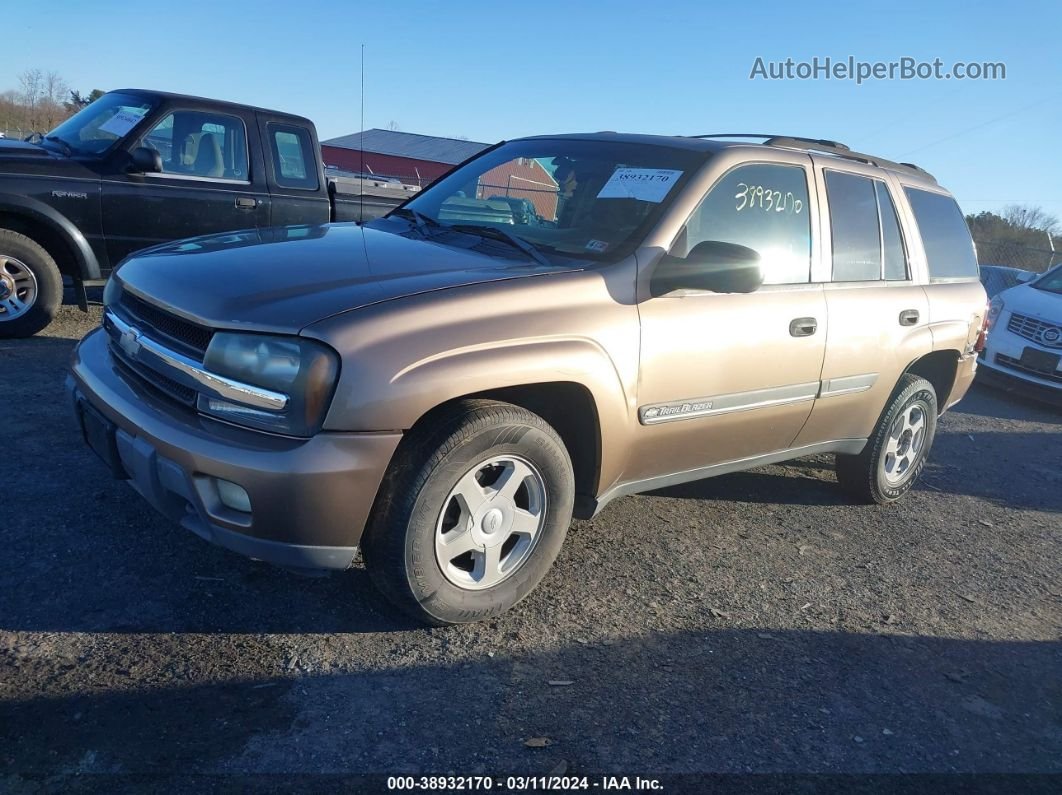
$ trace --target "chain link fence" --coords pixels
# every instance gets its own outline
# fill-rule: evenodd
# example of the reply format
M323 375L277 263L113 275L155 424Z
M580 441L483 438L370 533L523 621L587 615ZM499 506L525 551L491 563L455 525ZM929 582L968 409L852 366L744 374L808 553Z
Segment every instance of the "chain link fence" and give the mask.
M999 265L1017 268L1034 272L1043 272L1062 261L1062 251L1053 251L1048 248L1031 247L1016 242L996 241L976 241L979 265Z

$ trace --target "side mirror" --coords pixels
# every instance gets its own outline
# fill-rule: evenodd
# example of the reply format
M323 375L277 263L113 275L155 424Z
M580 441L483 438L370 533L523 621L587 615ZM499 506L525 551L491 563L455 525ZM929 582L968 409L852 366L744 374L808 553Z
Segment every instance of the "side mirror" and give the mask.
M685 258L665 255L657 266L650 285L652 296L659 296L680 289L694 289L725 293L749 293L755 291L763 282L759 253L745 246L717 241L704 241L695 245Z
M1016 274L1018 284L1023 284L1028 283L1036 278L1040 274L1033 272L1023 272Z
M163 165L161 155L158 151L147 147L138 147L133 150L131 157L133 170L142 173L159 173L163 171Z

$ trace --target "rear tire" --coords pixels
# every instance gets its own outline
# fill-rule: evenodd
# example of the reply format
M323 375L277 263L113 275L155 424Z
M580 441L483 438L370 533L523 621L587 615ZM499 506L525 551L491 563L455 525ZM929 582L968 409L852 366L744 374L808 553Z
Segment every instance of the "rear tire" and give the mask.
M929 381L913 374L905 374L901 379L862 453L855 455L837 454L835 467L839 485L862 502L884 504L897 500L909 491L923 470L935 436L938 411L936 394Z
M509 403L463 399L414 428L401 443L382 486L362 542L363 559L374 583L396 606L420 621L434 626L487 620L508 610L534 590L554 562L570 524L574 499L574 475L569 455L555 430L539 416Z
M55 262L45 249L26 236L10 230L0 229L0 338L29 337L44 329L52 322L62 301L63 289L62 278Z

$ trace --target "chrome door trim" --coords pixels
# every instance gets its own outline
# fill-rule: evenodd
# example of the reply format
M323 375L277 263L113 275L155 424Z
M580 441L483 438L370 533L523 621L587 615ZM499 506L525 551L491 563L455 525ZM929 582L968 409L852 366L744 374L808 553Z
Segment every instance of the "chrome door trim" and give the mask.
M870 373L829 379L821 382L819 397L826 397L863 392L872 388L878 379L878 373Z
M814 400L819 395L820 381L755 390L648 405L639 408L639 420L644 426L679 420L683 420Z

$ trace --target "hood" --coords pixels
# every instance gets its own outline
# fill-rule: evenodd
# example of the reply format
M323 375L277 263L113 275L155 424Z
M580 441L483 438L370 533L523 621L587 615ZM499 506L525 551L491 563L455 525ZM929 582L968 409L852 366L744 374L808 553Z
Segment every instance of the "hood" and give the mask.
M214 327L293 333L318 320L348 310L429 291L568 270L485 254L345 223L310 227L290 227L248 231L184 240L147 249L127 259L114 274L123 288L163 305L191 321ZM471 244L479 242L475 236L454 235Z
M1062 294L1037 289L1031 285L1026 284L1013 287L1000 293L999 297L1004 303L1005 311L1031 316L1056 325L1062 325Z
M0 138L0 160L32 158L45 159L52 159L58 155L39 145L13 139Z

